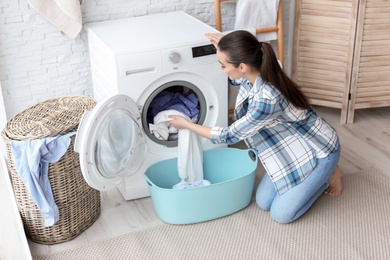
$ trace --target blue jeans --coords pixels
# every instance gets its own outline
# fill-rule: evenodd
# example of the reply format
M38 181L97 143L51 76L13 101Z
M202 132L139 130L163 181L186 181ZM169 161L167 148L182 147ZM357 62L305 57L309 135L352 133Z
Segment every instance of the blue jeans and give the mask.
M276 191L273 183L267 173L265 173L256 191L256 201L259 207L270 212L271 217L276 221L280 223L289 223L297 219L302 216L323 193L329 185L329 179L338 163L340 158L340 148L339 148L324 158L317 159L317 165L305 180L296 186L290 189L281 195L278 195Z

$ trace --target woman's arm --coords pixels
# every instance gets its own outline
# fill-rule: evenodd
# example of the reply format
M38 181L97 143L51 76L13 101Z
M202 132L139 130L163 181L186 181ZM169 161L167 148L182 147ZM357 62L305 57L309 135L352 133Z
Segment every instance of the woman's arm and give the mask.
M185 119L184 117L175 115L171 115L168 117L173 119L171 120L170 121L171 125L177 129L187 129L194 132L199 135L208 139L210 139L211 128L201 125L193 123Z

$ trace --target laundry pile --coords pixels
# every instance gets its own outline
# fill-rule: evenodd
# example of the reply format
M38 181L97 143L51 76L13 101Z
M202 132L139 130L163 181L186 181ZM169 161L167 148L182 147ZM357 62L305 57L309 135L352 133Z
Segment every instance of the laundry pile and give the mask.
M178 130L172 126L169 122L171 119L167 116L172 115L180 115L184 117L188 120L192 120L185 114L176 110L171 109L159 112L154 118L153 124L149 124L150 131L160 140L167 140L170 134L174 133L178 133L178 174L181 180L178 184L174 185L172 189L185 189L210 185L209 181L203 179L203 151L197 135L189 130L187 129L182 129Z
M172 92L170 91L162 91L158 94L156 96L151 103L149 107L148 112L147 118L148 122L153 122L157 114L162 111L167 110L175 110L180 112L187 116L193 122L197 122L199 115L198 100L194 93L190 93L190 90L184 89L185 90ZM162 138L161 140L172 140L170 139Z

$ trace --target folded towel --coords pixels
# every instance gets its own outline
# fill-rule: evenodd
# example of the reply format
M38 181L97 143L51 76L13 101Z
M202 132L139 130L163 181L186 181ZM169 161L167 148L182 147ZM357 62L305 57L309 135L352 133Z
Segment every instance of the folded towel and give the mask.
M45 17L62 31L69 37L73 39L78 35L81 30L82 26L82 16L80 4L80 0L28 0L29 4L41 14Z
M67 134L42 139L21 141L16 140L12 140L10 144L15 169L43 215L45 226L53 226L59 219L59 210L54 200L50 183L48 177L48 171L49 163L54 163L60 160L67 150L71 142L70 137L76 133L72 132Z
M279 0L238 0L236 7L236 18L234 28L236 30L241 29L256 28L263 28L276 27L277 23L277 13L279 4ZM268 33L262 33L257 35L258 41L268 41L277 39L277 32L270 32Z

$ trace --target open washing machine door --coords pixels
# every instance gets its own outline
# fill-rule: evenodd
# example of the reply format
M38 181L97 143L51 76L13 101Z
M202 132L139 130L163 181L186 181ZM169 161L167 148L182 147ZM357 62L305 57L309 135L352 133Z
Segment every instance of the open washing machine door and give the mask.
M140 168L144 161L147 149L145 135L139 122L140 114L135 101L125 95L116 95L101 100L92 111L85 112L79 125L76 137L74 150L80 154L80 167L85 180L92 187L98 190L102 191L114 188L121 182L124 176L128 176L134 173Z

